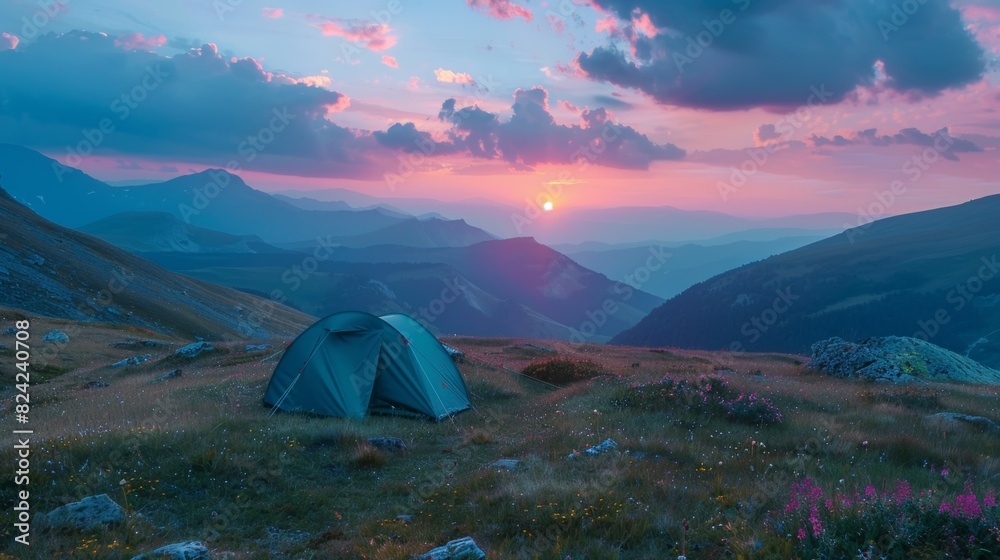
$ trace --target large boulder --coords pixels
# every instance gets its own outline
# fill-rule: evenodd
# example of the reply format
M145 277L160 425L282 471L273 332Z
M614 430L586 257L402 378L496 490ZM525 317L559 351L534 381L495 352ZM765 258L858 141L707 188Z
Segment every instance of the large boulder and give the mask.
M86 497L79 501L62 506L48 513L45 517L46 522L50 527L58 529L72 529L85 530L96 526L117 524L125 519L125 511L106 494L101 495Z
M1000 371L994 370L965 357L920 339L905 337L888 336L866 338L856 342L847 342L837 336L812 345L812 368L838 378L857 378L896 383L928 381L991 384L1000 384Z
M927 416L926 419L943 427L958 427L967 426L978 430L995 434L1000 434L1000 425L988 418L953 412L942 412L933 414Z
M159 548L153 551L135 556L130 560L210 560L211 556L209 551L201 542L193 541L188 541L169 545Z
M449 542L441 547L435 548L417 557L417 560L482 560L486 558L485 554L476 544L471 537L464 537Z

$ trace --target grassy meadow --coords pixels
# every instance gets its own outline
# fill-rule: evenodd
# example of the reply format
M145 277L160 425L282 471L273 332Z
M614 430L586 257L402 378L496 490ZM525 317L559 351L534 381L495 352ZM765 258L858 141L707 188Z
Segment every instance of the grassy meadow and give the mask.
M445 342L467 353L461 367L476 409L439 423L381 416L355 421L278 413L272 416L259 402L274 366L273 350L246 352L235 342L186 362L170 356L171 349L138 350L111 346L130 337L154 335L97 326L79 334L54 358L50 373L32 388L32 509L37 514L90 495L107 494L131 514L122 525L86 531L34 533L31 548L13 543L11 523L6 521L2 558L80 558L125 559L173 542L201 539L218 559L407 559L456 538L470 535L491 559L803 558L994 558L1000 549L994 489L1000 486L1000 438L973 429L928 421L928 414L947 410L999 419L998 388L978 386L890 386L838 380L805 370L803 357L580 345L561 342L453 337ZM402 437L408 449L391 452L370 447L367 437ZM12 476L2 476L3 516L10 522L14 488ZM122 368L107 365L138 352L155 354L149 363ZM3 433L15 428L10 407L14 389L4 387ZM584 451L611 438L618 446L595 456ZM497 459L519 459L514 470L490 465ZM166 382L153 380L177 367L184 375ZM534 364L528 371L555 383L555 387L517 373ZM3 445L3 464L14 465L12 445ZM109 387L87 388L92 381L107 381Z

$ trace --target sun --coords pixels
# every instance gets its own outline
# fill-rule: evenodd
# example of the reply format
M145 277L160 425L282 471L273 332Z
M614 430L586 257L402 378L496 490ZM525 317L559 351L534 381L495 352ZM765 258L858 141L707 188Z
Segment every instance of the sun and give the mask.
M549 212L553 210L554 206L552 201L546 201L543 205L542 207L545 212Z

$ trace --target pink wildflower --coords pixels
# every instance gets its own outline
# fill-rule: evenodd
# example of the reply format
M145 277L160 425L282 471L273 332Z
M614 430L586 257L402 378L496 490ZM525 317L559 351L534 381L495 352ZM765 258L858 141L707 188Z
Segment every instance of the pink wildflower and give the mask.
M893 501L898 504L900 504L908 500L912 497L911 488L907 480L902 480L897 482L893 494Z

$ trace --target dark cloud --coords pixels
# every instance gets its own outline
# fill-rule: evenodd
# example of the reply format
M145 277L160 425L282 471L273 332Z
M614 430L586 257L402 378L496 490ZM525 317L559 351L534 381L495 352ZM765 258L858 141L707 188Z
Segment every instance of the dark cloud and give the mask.
M452 142L436 142L429 133L417 130L415 124L410 121L404 124L396 123L390 126L385 132L375 130L373 134L377 142L384 147L409 152L421 152L428 155L453 153L458 149Z
M328 114L342 109L350 102L343 94L298 83L289 76L267 72L257 61L249 58L233 61L222 56L212 43L173 57L117 47L114 39L98 33L75 32L62 35L49 34L15 51L0 52L0 140L54 151L58 155L100 153L144 154L221 166L235 160L241 167L310 176L381 177L380 166L372 165L372 151L379 146L370 134L345 129L328 120ZM102 122L114 128L110 133L98 133Z
M973 142L951 136L947 128L943 128L932 134L927 134L915 128L906 128L893 135L878 135L876 129L872 128L856 132L846 137L842 135L828 137L813 135L809 141L816 147L832 146L839 147L857 145L865 145L881 147L895 145L912 145L937 148L942 157L954 161L958 161L957 153L983 152L983 149Z
M646 168L651 161L683 158L684 151L671 144L659 145L628 126L616 123L604 109L582 111L582 123L569 126L557 124L549 111L547 91L540 88L516 91L512 117L506 121L476 106L458 107L453 98L444 103L438 116L451 127L438 139L407 121L376 132L344 128L333 122L334 114L350 105L347 96L268 70L255 59L223 56L213 43L171 57L120 46L122 42L99 33L75 32L62 35L49 34L0 56L0 141L46 150L76 167L87 155L142 156L167 164L181 161L293 175L369 179L382 178L385 170L397 166L394 151L456 154L507 162L512 167L549 163L570 163L587 147L604 146L592 159L595 164L625 168Z
M859 86L872 85L876 79L875 62L883 61L887 88L914 96L934 95L946 89L965 86L978 80L984 72L983 50L963 24L959 11L946 2L926 1L912 15L894 11L894 3L865 0L818 0L814 3L779 0L591 0L595 5L624 22L612 33L613 43L578 56L579 67L590 77L641 90L660 103L717 110L731 110L751 108L788 109L806 104L815 88L830 92L820 103L838 103ZM648 36L643 14L655 28L653 36Z
M757 144L762 144L770 141L779 139L782 135L778 133L774 124L763 124L757 128L754 134L754 137Z
M502 123L497 116L474 106L457 109L455 99L449 99L442 106L439 119L452 123L452 144L476 157L491 159L502 159L514 164L533 166L542 163L571 164L583 156L597 165L620 168L646 169L652 161L682 159L686 152L672 144L656 144L634 129L614 121L607 109L583 110L581 124L569 126L557 124L549 111L547 90L539 87L526 90L520 88L515 92L512 118Z

